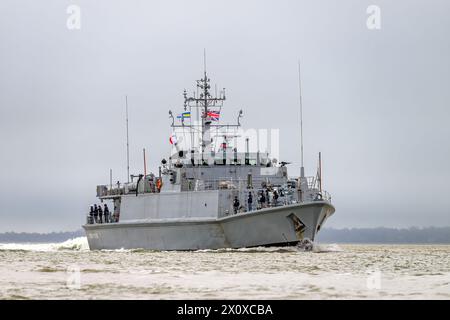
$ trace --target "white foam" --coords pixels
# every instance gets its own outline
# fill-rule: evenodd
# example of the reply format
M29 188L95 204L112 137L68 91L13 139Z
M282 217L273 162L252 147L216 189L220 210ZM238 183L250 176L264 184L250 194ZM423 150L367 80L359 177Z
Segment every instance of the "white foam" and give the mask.
M66 241L58 243L8 243L0 244L0 250L9 250L16 251L20 250L27 251L44 251L42 252L65 250L85 251L89 250L88 242L86 237L79 237L71 239Z
M78 237L76 238L70 239L64 242L60 243L53 244L55 249L58 250L69 250L84 251L88 251L89 247L88 242L86 237Z
M337 244L322 244L314 243L312 251L317 253L326 252L343 252L344 250Z

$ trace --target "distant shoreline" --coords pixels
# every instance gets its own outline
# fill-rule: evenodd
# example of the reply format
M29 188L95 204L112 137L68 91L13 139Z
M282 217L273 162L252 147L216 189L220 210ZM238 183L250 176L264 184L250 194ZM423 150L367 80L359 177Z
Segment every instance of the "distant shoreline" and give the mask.
M384 245L389 246L387 245L398 246L408 246L412 245L423 246L431 246L429 245L438 246L449 246L450 244L450 243L421 243L417 242L403 243L387 243L389 242L381 243L382 242L377 243L373 243L365 242L367 243L356 242L350 243L352 242L335 242L331 243L327 242L323 242L319 241L318 244L329 245L327 244L346 245L354 245L375 246L379 246Z
M0 243L46 243L63 242L68 240L74 238L85 236L84 230L76 230L78 231L66 232L60 232L42 233L12 232L0 233Z
M387 244L406 245L410 244L425 245L429 244L442 245L450 244L450 227L402 228L404 229L388 228L383 227L381 228L349 228L343 229L325 228L319 232L315 242L320 243L357 244L374 245ZM63 242L67 240L79 237L83 237L86 235L82 229L71 232L31 233L21 232L12 232L0 233L0 243L44 243Z
M320 232L319 231L316 241L326 243L335 242L343 244L355 244L359 243L364 244L450 244L450 227L434 227L418 228L414 227L401 229L380 227L381 228L362 228L340 229L326 228Z

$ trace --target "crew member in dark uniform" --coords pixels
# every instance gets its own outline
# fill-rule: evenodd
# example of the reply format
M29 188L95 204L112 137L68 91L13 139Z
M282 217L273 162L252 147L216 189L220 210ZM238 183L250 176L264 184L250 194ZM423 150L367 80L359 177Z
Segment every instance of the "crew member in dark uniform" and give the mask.
M252 193L250 192L248 196L248 211L251 211L252 209L252 201L253 203Z
M89 223L92 224L94 223L94 207L92 206L90 206L89 219Z
M236 195L233 202L234 213L236 214L238 211L240 204L239 200L238 199Z
M101 205L98 206L99 216L99 223L103 223L102 219L103 215L103 211L101 207Z
M110 222L109 218L110 212L109 214L109 209L106 203L104 205L104 215L105 223L109 223Z
M277 191L275 189L273 192L273 198L274 206L276 206L278 201L279 196Z
M98 207L95 203L94 208L94 219L95 223L98 223L98 218L99 210L98 212Z
M261 191L260 198L261 208L265 208L266 206L265 201L266 203L266 199L264 191Z

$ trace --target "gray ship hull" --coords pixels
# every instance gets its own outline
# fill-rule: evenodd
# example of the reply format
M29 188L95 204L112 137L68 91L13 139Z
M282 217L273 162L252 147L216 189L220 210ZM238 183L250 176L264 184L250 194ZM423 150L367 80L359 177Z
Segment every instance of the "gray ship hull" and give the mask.
M140 248L151 250L190 250L251 247L264 246L293 245L304 239L314 240L316 235L328 217L334 213L335 209L328 201L316 201L308 203L289 205L236 214L221 218L148 219L106 224L88 224L83 226L91 250L106 249L136 249Z

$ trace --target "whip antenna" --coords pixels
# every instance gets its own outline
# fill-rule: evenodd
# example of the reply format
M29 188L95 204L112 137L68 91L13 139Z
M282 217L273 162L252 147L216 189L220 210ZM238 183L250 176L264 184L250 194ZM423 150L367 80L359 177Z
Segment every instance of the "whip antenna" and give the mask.
M128 108L127 95L125 96L126 100L126 137L127 155L127 178L128 184L130 181L130 170L129 151L129 134L128 115Z
M299 93L299 97L300 117L300 132L301 152L301 177L304 177L304 161L303 142L303 129L302 100L301 82L301 78L300 59L298 62L298 75Z

